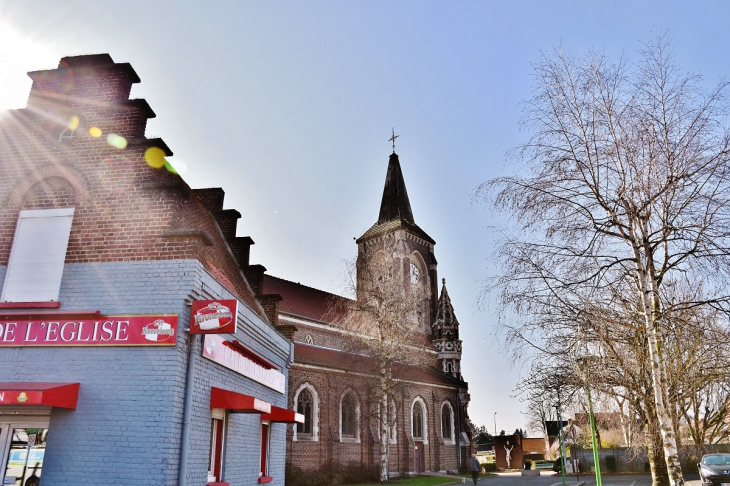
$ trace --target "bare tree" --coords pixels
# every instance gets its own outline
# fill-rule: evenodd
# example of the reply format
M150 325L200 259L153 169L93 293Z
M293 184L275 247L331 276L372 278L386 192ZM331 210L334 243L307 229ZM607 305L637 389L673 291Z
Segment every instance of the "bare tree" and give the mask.
M526 175L494 179L481 186L481 193L493 199L497 208L511 212L519 225L518 235L507 237L498 251L502 258L501 301L521 314L531 306L516 300L528 290L561 299L564 295L579 295L599 309L607 301L601 294L609 288L643 319L643 336L639 336L648 358L653 408L670 483L684 484L679 462L675 429L670 412L666 354L665 292L668 284L682 279L703 287L702 301L674 303L678 306L712 305L726 311L728 298L725 283L730 264L730 168L727 161L730 137L724 123L728 112L725 102L726 82L709 92L703 90L698 76L687 74L676 64L665 36L645 46L639 64L633 65L623 58L613 61L593 51L580 59L559 49L546 56L535 66L537 84L533 98L527 103L524 124L533 137L514 153L526 164Z
M390 437L393 432L393 406L400 372L405 370L407 365L425 365L425 355L423 325L417 316L422 307L422 298L413 292L397 262L398 247L401 243L399 234L390 234L373 243L366 252L361 251L357 261L348 264L347 275L349 294L357 294L354 300L344 299L338 300L333 311L335 324L348 331L352 350L371 359L379 382L377 414L379 424L380 446L380 482L386 482L389 478Z

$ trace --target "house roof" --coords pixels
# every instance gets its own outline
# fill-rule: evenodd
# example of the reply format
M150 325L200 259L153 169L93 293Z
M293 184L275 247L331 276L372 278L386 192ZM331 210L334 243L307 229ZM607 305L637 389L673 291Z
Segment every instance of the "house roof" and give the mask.
M372 374L376 374L378 369L375 359L370 357L338 350L294 342L294 362L348 371ZM466 387L466 383L450 376L439 372L435 369L395 363L393 370L394 376L401 380L414 381L458 387Z

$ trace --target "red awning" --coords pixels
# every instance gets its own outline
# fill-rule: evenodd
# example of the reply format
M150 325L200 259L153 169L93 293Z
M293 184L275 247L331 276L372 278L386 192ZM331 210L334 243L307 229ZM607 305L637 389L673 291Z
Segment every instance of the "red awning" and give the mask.
M294 411L274 406L271 406L271 413L261 415L261 421L266 420L271 422L286 423L299 423L303 424L305 420L304 415L294 412Z
M0 382L0 405L21 405L25 406L40 405L71 409L76 409L80 383L51 383L29 382Z
M267 402L250 396L227 390L222 389L215 387L211 387L211 409L225 409L235 413L258 413L269 414L273 406Z

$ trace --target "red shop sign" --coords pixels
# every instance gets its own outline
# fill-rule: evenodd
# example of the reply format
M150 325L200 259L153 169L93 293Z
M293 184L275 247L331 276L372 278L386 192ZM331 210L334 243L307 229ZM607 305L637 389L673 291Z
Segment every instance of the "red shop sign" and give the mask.
M212 300L194 301L192 305L190 329L190 333L195 334L210 334L235 333L238 310L238 302L235 298L230 300Z
M48 319L40 320L0 320L0 346L175 346L178 323L178 315L138 315L136 316L100 316L89 319L59 320Z

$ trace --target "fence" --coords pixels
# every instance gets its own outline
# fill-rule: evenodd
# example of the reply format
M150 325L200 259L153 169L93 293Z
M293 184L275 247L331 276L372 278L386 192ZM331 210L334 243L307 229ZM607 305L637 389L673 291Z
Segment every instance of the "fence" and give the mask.
M646 449L628 448L605 448L598 451L600 468L602 472L621 472L649 472L649 463ZM697 472L697 464L704 453L730 453L730 444L707 444L704 452L698 447L693 445L681 446L679 450L680 463L684 472ZM592 449L584 449L577 447L571 447L569 461L577 461L581 465L590 467L591 472L595 469Z

